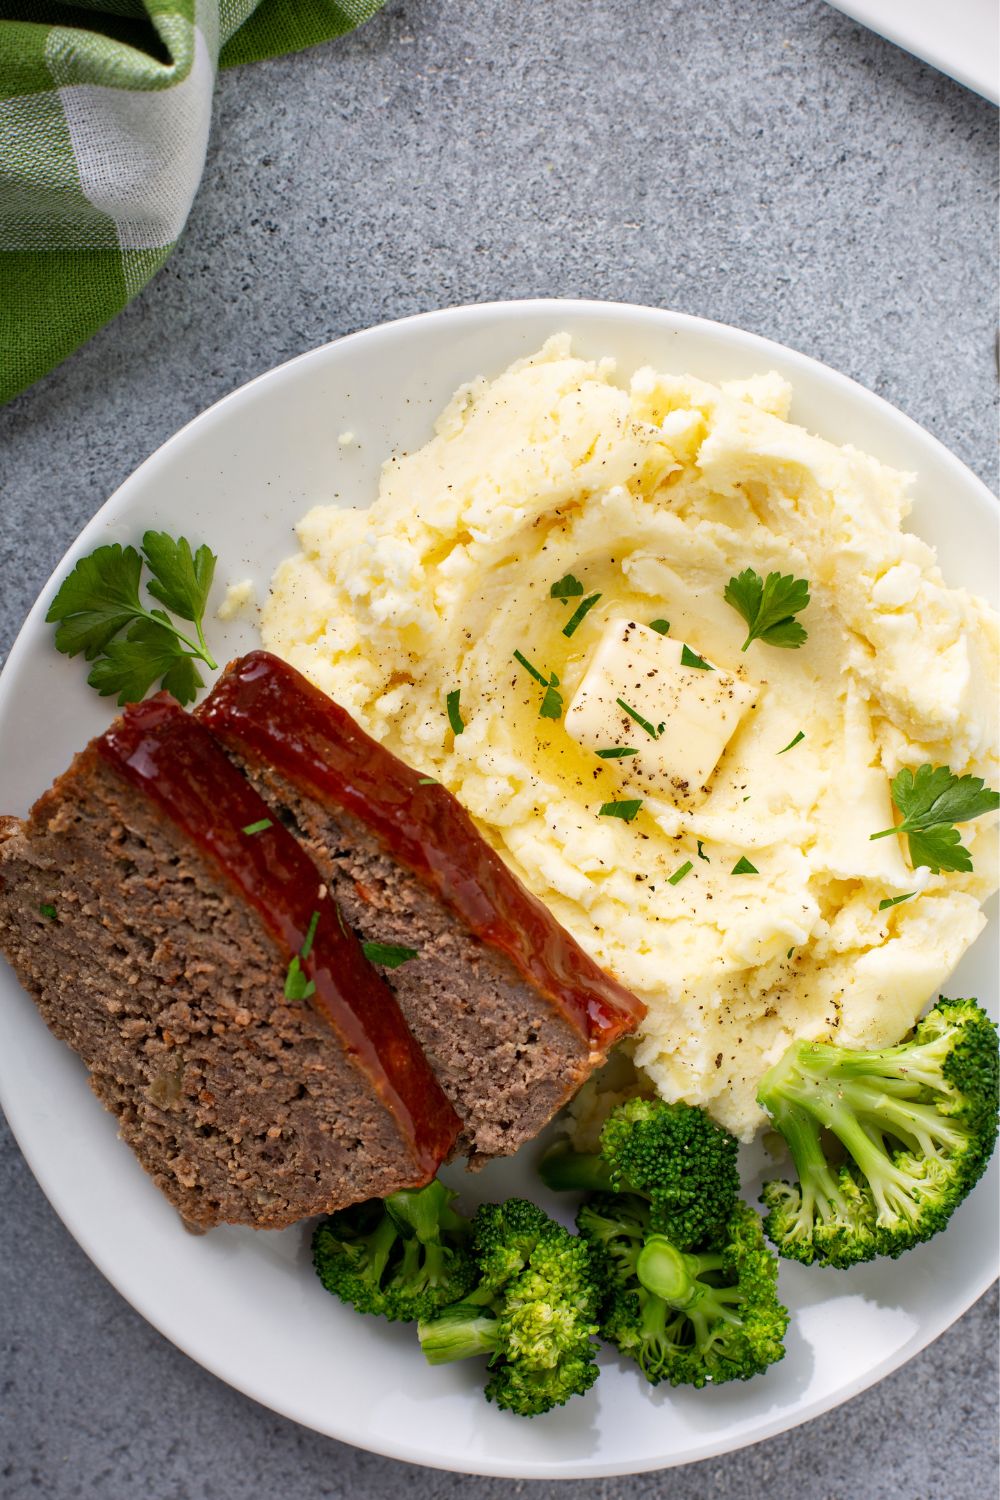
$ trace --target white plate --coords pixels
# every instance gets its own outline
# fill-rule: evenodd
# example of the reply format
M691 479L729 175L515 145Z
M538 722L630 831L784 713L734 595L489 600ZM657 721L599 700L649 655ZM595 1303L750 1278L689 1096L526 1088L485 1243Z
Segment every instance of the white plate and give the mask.
M995 0L893 0L830 0L835 7L995 103L1000 95L1000 9Z
M586 1477L641 1471L717 1455L781 1431L848 1398L900 1365L946 1328L990 1285L996 1261L995 1170L961 1209L948 1233L897 1262L875 1263L845 1274L784 1264L780 1287L794 1314L784 1361L753 1383L700 1391L654 1390L609 1357L596 1388L566 1408L530 1422L497 1411L483 1400L476 1370L426 1367L411 1330L358 1317L324 1293L311 1272L303 1228L270 1234L227 1228L193 1239L120 1142L72 1054L52 1038L7 969L0 965L0 1099L34 1173L65 1224L109 1280L159 1330L197 1361L253 1398L322 1433L400 1459L470 1472L523 1477ZM454 309L383 326L314 351L248 384L193 421L137 470L82 533L35 604L0 680L0 762L4 811L22 811L113 713L86 685L83 664L57 656L44 615L54 589L76 558L108 539L134 543L149 525L209 542L219 553L218 588L251 574L263 594L272 566L292 548L291 525L313 502L372 498L380 463L392 448L413 448L457 385L478 373L493 374L565 328L585 355L615 354L625 375L640 362L720 380L775 368L795 383L795 418L838 442L851 441L891 464L920 473L913 527L939 548L946 576L985 595L995 591L997 509L988 491L932 437L864 389L808 359L738 330L669 312L594 303L538 301ZM494 1166L470 1182L477 1197L536 1191L528 1159ZM949 990L996 999L988 937L963 962ZM220 661L254 644L252 630L211 623L208 636ZM341 448L337 436L353 429L359 446Z

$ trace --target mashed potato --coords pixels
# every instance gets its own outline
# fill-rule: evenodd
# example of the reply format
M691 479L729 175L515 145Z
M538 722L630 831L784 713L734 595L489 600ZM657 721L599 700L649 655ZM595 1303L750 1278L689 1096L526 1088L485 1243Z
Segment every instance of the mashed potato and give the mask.
M984 925L979 906L996 884L993 817L962 826L975 865L972 874L913 872L902 839L868 837L893 822L889 780L901 766L931 762L996 780L997 620L982 602L944 584L929 546L903 531L908 481L858 451L833 446L786 421L790 390L775 374L720 387L644 368L622 389L611 362L583 362L562 335L491 383L479 379L457 393L424 449L388 462L371 509L314 508L297 527L301 552L278 568L263 619L264 644L303 670L400 756L447 784L509 864L593 956L642 997L649 1008L633 1057L665 1097L700 1104L745 1139L764 1119L754 1099L758 1078L794 1037L833 1037L864 1046L898 1041ZM598 811L622 792L628 761L601 760L570 738L564 719L538 716L543 690L513 656L518 650L571 700L608 623L624 616L641 623L669 619L671 636L757 691L696 805L651 794L630 823ZM746 567L809 579L808 640L796 651L755 642L742 653L746 624L722 596L727 581ZM550 596L551 585L570 572L599 600L569 639L562 630L572 606ZM453 734L445 704L456 689L464 732ZM881 912L879 902L910 891L916 896ZM757 873L732 873L742 857Z

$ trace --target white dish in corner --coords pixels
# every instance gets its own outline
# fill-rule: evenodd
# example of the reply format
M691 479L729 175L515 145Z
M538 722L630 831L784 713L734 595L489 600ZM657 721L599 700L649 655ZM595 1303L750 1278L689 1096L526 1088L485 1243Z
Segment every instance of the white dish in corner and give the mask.
M996 104L1000 98L1000 11L995 0L952 0L946 5L940 0L829 0L836 8Z
M653 1390L607 1354L597 1387L567 1407L530 1423L499 1412L483 1400L478 1373L466 1367L427 1369L410 1329L358 1317L324 1293L310 1270L306 1232L223 1229L193 1239L117 1137L114 1122L92 1098L80 1063L47 1030L8 969L0 962L0 1099L33 1172L65 1224L109 1280L153 1325L199 1363L261 1403L329 1436L410 1462L505 1477L583 1478L643 1471L715 1456L785 1430L847 1399L895 1369L942 1332L989 1286L997 1271L996 1163L943 1236L897 1262L876 1262L844 1274L783 1263L780 1287L793 1312L786 1359L756 1381L700 1391ZM904 416L844 377L798 354L740 331L667 311L599 303L538 301L457 308L378 327L313 351L253 381L201 415L140 466L81 534L31 611L0 680L0 757L3 811L22 812L114 710L85 686L83 664L56 655L44 616L56 586L77 558L105 541L135 542L150 525L206 541L220 554L214 608L226 583L252 575L263 594L273 566L292 549L291 526L312 503L334 499L361 503L374 496L380 462L392 449L416 447L456 386L479 373L494 374L563 329L586 356L614 354L624 375L643 362L723 380L775 368L794 383L793 419L839 443L848 441L918 476L911 527L938 548L946 578L996 600L997 505L985 487L938 442ZM996 1003L995 902L991 924L951 981L951 991ZM514 1159L469 1179L471 1200L517 1192L538 1196L529 1161ZM251 626L211 622L211 644L220 661L255 644ZM357 434L355 446L337 445L344 428Z

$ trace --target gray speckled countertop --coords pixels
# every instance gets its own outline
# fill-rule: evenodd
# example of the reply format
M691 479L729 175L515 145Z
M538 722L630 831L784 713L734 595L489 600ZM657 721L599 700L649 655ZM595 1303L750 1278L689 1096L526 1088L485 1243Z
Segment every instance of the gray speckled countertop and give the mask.
M0 651L6 651L35 594L78 529L137 463L209 403L278 361L350 330L438 305L529 295L576 295L668 305L761 332L824 360L882 394L941 438L993 484L996 391L995 110L817 0L725 0L709 5L598 0L393 0L372 24L346 41L221 77L205 177L180 249L135 304L60 368L0 413ZM415 1498L557 1492L557 1488L420 1471L340 1446L255 1406L188 1361L140 1319L101 1278L52 1214L9 1135L0 1138L0 1323L3 1401L0 1410L0 1497L57 1500L223 1500L250 1495L291 1500L407 1492ZM996 1491L996 1292L899 1373L824 1418L736 1455L668 1473L574 1485L581 1498L813 1496L815 1500L977 1500Z

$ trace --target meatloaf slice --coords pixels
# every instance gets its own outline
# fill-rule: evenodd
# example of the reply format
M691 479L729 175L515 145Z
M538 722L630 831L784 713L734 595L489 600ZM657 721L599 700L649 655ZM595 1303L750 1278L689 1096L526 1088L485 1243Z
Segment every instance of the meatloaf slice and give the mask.
M283 820L301 840L322 872L349 924L367 941L416 949L418 955L387 973L388 983L465 1126L459 1144L475 1162L510 1153L534 1136L645 1011L639 1000L601 970L521 884L479 834L459 803L443 786L428 782L362 731L347 713L291 667L268 653L256 652L232 664L198 712Z
M367 962L306 853L271 814L202 724L163 694L133 708L84 750L23 822L5 818L0 829L0 946L53 1031L82 1056L96 1093L119 1120L121 1134L185 1220L205 1228L222 1221L270 1228L429 1180L451 1148L460 1127L380 974Z

